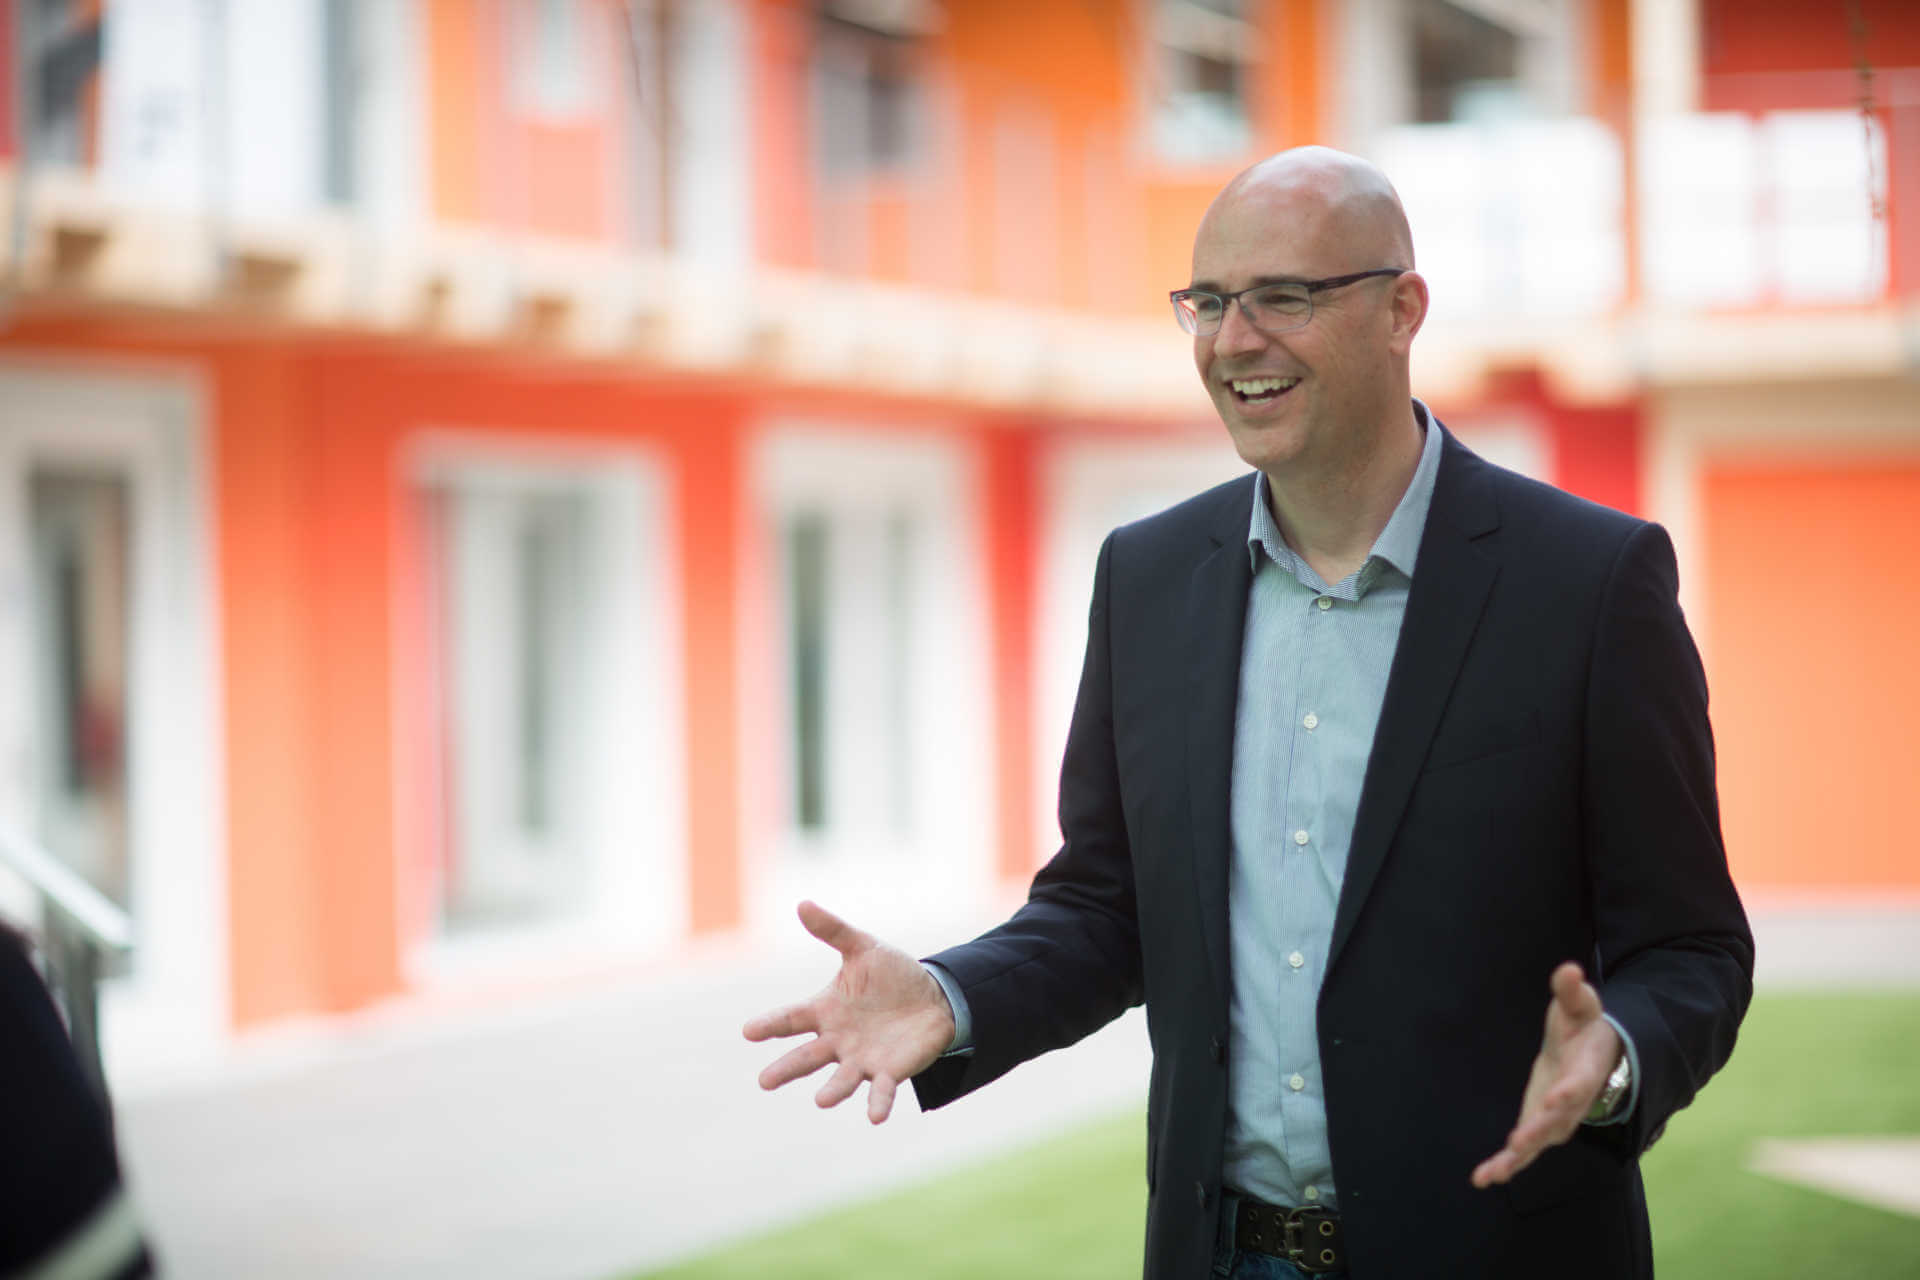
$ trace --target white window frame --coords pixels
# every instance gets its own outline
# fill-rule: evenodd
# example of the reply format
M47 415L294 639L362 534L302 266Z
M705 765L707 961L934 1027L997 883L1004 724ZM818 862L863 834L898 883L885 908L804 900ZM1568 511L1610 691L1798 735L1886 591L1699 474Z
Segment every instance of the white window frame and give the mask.
M422 851L442 837L430 805L414 801L441 783L444 761L420 759L420 745L433 731L419 722L428 695L418 690L395 700L396 784L406 801L395 806L395 860L404 975L415 988L458 985L660 952L685 938L690 919L686 829L685 715L678 545L666 465L649 449L633 445L488 436L437 428L424 432L403 449L401 502L416 501L422 487L456 487L463 483L582 493L599 507L589 533L592 586L604 591L601 635L594 642L587 682L598 690L589 745L578 754L598 773L585 785L589 815L584 843L586 884L581 910L532 922L450 934L418 925L433 918L433 886L421 872ZM407 670L406 637L395 627L396 670ZM395 621L409 615L409 604L396 602ZM404 590L408 575L396 575L395 590ZM619 654L635 659L623 669Z
M1368 154L1376 137L1388 129L1413 123L1416 112L1411 0L1346 0L1334 9L1331 61L1338 100L1333 118L1342 122L1343 146ZM1454 5L1513 31L1521 39L1519 80L1528 86L1543 119L1578 112L1585 99L1583 49L1586 13L1586 0L1449 0Z
M1252 155L1258 132L1254 118L1253 71L1262 61L1264 42L1257 21L1260 0L1245 0L1242 17L1225 14L1189 0L1143 0L1141 20L1149 36L1146 49L1145 131L1148 151L1160 165L1208 165L1241 161ZM1182 53L1235 64L1241 77L1237 117L1227 135L1194 143L1177 132L1167 113L1172 109L1169 59Z
M744 811L764 818L748 853L748 923L758 931L788 930L795 901L808 896L878 927L895 929L973 918L991 898L998 827L992 781L993 705L987 588L978 511L978 462L960 442L927 431L862 431L797 421L770 428L753 443L749 479L759 575L744 574L742 610L742 658L759 669L743 673L743 742L767 744L743 768ZM908 793L912 810L904 835L885 830L800 831L795 822L791 655L784 540L789 517L802 510L872 513L904 505L917 516L906 692L912 707Z
M231 1001L224 756L219 678L218 585L200 384L186 374L109 372L59 355L0 361L0 518L25 531L25 480L30 466L42 461L107 466L128 476L131 585L126 757L130 894L136 941L129 974L102 982L100 1000L103 1064L116 1084L199 1065L215 1057L230 1033ZM6 700L30 716L31 647L26 628L6 627L0 653ZM23 538L0 566L5 595L24 611L30 598ZM16 881L4 890L10 909L23 899ZM28 738L5 750L30 750Z

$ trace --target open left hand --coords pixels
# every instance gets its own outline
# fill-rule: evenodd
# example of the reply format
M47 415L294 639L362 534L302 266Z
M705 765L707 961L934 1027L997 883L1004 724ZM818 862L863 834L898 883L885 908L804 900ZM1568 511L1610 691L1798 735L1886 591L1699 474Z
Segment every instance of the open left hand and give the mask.
M1568 1141L1597 1100L1623 1048L1619 1033L1602 1016L1601 1000L1579 965L1568 961L1554 970L1541 1050L1534 1060L1517 1121L1502 1150L1478 1164L1470 1179L1478 1189L1509 1181L1548 1148Z

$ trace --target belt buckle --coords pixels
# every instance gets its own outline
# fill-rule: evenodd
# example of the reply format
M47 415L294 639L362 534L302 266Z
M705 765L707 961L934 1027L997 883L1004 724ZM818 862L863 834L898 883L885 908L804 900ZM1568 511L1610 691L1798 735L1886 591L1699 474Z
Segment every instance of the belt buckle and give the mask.
M1339 1256L1337 1248L1338 1228L1334 1225L1330 1211L1314 1206L1304 1206L1287 1211L1282 1220L1282 1242L1286 1259L1312 1274L1330 1272L1338 1263Z

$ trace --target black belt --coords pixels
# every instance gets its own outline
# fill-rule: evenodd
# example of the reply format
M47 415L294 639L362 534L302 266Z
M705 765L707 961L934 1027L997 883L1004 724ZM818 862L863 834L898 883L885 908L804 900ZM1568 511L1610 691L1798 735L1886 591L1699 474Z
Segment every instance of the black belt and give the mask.
M1309 1274L1331 1273L1346 1269L1346 1254L1339 1215L1329 1210L1312 1206L1288 1209L1240 1196L1235 1225L1235 1248L1282 1258Z

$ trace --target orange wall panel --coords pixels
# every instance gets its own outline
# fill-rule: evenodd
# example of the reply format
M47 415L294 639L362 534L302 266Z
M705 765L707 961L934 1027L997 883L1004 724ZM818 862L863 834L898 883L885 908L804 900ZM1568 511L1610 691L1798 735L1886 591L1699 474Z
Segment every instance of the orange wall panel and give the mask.
M1255 6L1250 16L1261 25L1264 40L1263 62L1256 64L1251 105L1256 135L1255 152L1264 153L1292 146L1325 141L1322 73L1324 25L1321 7L1325 0L1269 0L1263 5Z
M1908 798L1920 773L1920 673L1912 657L1920 629L1920 465L1710 467L1702 483L1709 663L1724 826L1730 863L1743 887L1920 887L1920 853L1916 853Z
M598 124L558 125L534 121L521 124L514 132L523 161L521 189L511 197L525 211L519 225L541 235L600 240L616 238L610 180L608 131Z
M697 931L725 930L743 921L744 895L739 805L738 672L736 602L738 598L740 505L744 491L741 429L736 409L729 420L708 414L689 415L696 433L684 449L680 500L687 712L686 746L691 787L688 832L691 926Z
M762 0L752 8L752 117L754 168L754 241L759 259L770 265L799 268L814 265L813 199L810 163L813 152L808 63L811 54L808 14L788 0Z
M476 25L481 14L491 9L468 0L427 0L428 149L431 175L430 207L438 218L459 222L476 222L483 214L479 112L483 80L480 35Z
M1033 718L1034 706L1040 499L1038 438L1034 432L989 427L980 435L984 480L981 501L982 524L985 531L991 617L995 786L997 805L995 868L1001 880L1026 881L1039 861L1033 840L1034 780Z
M1754 3L1750 0L1702 0L1700 16L1702 69L1707 76L1760 72L1841 69L1852 71L1856 63L1857 38L1864 36L1864 53L1870 65L1880 69L1920 66L1920 7L1911 0L1830 0L1824 3ZM1856 11L1862 26L1857 36L1853 23Z
M313 548L310 535L312 424L296 420L290 409L302 400L297 353L283 346L236 356L213 356L212 485L216 498L227 796L228 911L233 1018L239 1026L323 1005L323 954L316 847L319 818L327 807L316 769L316 694L313 602L307 589Z
M386 388L359 375L354 366L308 354L318 433L311 474L315 503L309 528L314 544L309 598L318 655L315 674L317 780L326 801L316 850L321 926L326 932L326 1009L357 1008L400 988L394 851L393 685L392 680L393 442L376 409L391 398Z
M1154 182L1147 190L1147 218L1150 306L1141 309L1166 313L1165 292L1191 283L1192 243L1201 219L1217 192L1233 174L1224 171L1173 181Z
M941 46L970 87L1000 96L1010 89L1041 102L1059 117L1083 120L1111 116L1127 104L1133 52L1144 35L1135 22L1139 7L1130 0L1077 0L1073 3L1033 3L1029 0L978 0L947 6L947 23Z

